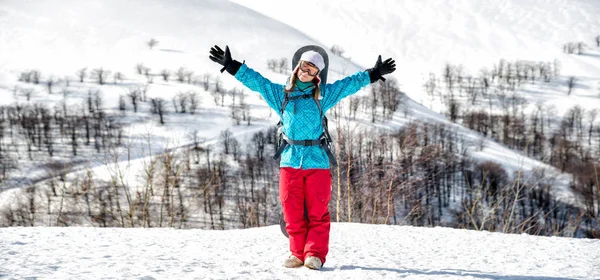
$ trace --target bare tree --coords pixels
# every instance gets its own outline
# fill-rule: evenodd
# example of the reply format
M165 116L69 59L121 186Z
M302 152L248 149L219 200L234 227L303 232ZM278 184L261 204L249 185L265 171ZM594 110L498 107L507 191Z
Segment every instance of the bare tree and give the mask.
M568 54L572 54L576 52L577 48L577 44L572 42L568 42L564 48Z
M137 113L138 103L140 99L140 90L138 89L130 88L129 91L128 95L131 101L135 113Z
M578 42L577 45L577 50L579 55L583 54L583 51L585 47L585 44L582 42Z
M185 74L186 80L188 84L191 84L193 79L194 71L188 70L190 71L186 71Z
M464 88L467 94L468 98L471 102L472 105L476 105L477 99L479 92L479 80L471 76L467 76Z
M141 99L142 102L146 102L147 98L148 85L146 83L146 85L139 87L139 88Z
M123 73L121 72L115 72L113 75L113 79L115 84L116 84L123 81L124 79L125 78Z
M481 163L477 165L476 171L482 184L484 184L489 196L491 196L493 201L492 204L496 201L501 190L500 188L504 186L508 183L508 176L506 172L502 166L494 162L490 161L486 161Z
M168 82L170 75L171 74L169 70L167 69L163 69L161 72L161 76L162 76L164 81L167 82Z
M337 45L334 44L330 49L331 52L335 55L342 57L345 52L345 51L341 46Z
M583 120L584 110L581 106L577 105L568 110L567 114L567 118L568 122L571 126L571 130L576 132L576 135L578 139L582 138L583 130Z
M199 132L198 130L193 130L195 131L189 132L185 137L193 143L191 149L194 153L195 156L193 160L195 164L198 164L200 160L200 151L201 153L202 149L200 146L200 137L198 136Z
M278 68L280 73L286 73L287 70L289 66L289 63L287 58L281 58L278 63Z
M102 95L100 91L101 90L95 90L94 95L94 102L95 110L96 112L100 112L103 111L102 102Z
M594 123L599 111L599 109L598 108L594 108L588 112L589 120L588 139L588 144L591 145L591 142L592 134L594 127Z
M187 113L188 103L188 95L183 93L178 93L177 95L178 103L179 101L180 112L183 113Z
M202 83L205 91L208 91L209 89L210 82L211 76L211 74L207 72L208 73L203 74L202 77Z
M152 73L151 75L151 69L149 67L145 67L143 70L143 72L145 76L146 77L149 84L153 83L153 79L154 77Z
M160 98L152 98L151 101L151 112L152 114L156 114L159 116L160 124L164 124L164 115L165 111L164 109L165 103L164 99Z
M67 124L68 130L70 137L70 142L73 156L77 156L78 146L78 134L80 123L79 119L77 117L73 117L68 120Z
M353 96L349 98L349 105L348 107L349 111L348 116L351 116L353 120L354 119L356 118L356 114L360 106L361 97Z
M250 125L251 119L250 111L249 108L248 103L247 105L245 101L246 97L244 90L242 88L239 93L239 106L242 112L241 111L242 116L242 120L247 122L247 125Z
M424 85L425 90L430 100L430 104L435 98L435 94L437 90L437 82L436 84L437 79L435 75L436 74L431 73L429 74L429 78L428 80Z
M446 103L447 108L450 119L452 122L456 122L458 119L461 113L461 106L459 102L454 98L449 98L449 99Z
M379 103L379 93L381 89L381 84L379 83L375 83L371 88L371 94L369 102L370 106L372 119L372 123L374 123L376 119L378 105Z
M275 59L270 59L268 60L267 61L267 66L269 70L271 70L275 72L278 64L278 61Z
M102 68L97 68L93 70L91 75L93 79L97 80L98 84L102 85L105 84L106 81L111 72Z
M178 99L179 99L177 95L176 95L172 97L172 101L175 113L179 113L178 106Z
M576 80L576 78L572 76L573 77L570 77L567 84L568 88L568 93L566 94L570 95L572 91L575 86Z
M90 88L89 90L88 88L88 94L84 107L87 106L87 109L90 114L92 114L94 113L94 109L93 100L94 90ZM67 92L66 90L63 92L64 96L64 100L66 100L67 96ZM67 111L66 105L66 101L64 107L65 115ZM85 111L85 108L81 109Z
M31 73L31 79L34 84L38 84L40 83L41 73L39 70L32 70Z
M77 73L76 73L80 83L83 83L85 78L87 75L87 68L82 68L78 70Z
M31 75L31 71L24 71L26 72L21 72L19 79L19 81L27 83L30 83L32 79Z
M222 87L222 82L220 78L221 77L216 76L214 82L215 86L213 92L213 96L215 100L215 104L217 105L219 104L218 100L220 96L221 102L221 106L225 105L224 104L224 97L226 93L224 89Z
M398 87L398 84L396 80L391 78L384 83L379 83L373 87L375 94L376 99L380 101L383 109L383 117L386 119L390 119L398 108L400 103L401 96L402 94Z
M194 115L199 106L199 103L200 101L197 93L193 91L189 91L187 94L187 99L188 99L190 104L189 107L190 114Z
M146 68L143 63L137 63L135 69L137 74L140 75L144 74L144 72Z
M69 87L70 85L70 77L65 75L63 80L65 84L66 87Z
M25 96L27 101L29 102L31 98L34 93L35 92L33 88L26 88L21 90L22 94L23 95Z
M553 63L553 74L556 78L557 77L560 75L561 66L562 66L559 60L557 59L555 59Z
M453 94L455 81L456 79L455 67L454 67L450 64L446 64L444 67L443 73L444 77L443 77L447 87L448 93L452 96ZM501 73L502 71L502 60L498 72Z
M259 131L253 135L251 140L252 142L252 148L255 152L256 158L257 158L259 162L263 162L265 158L264 155L265 149L267 142L267 138L264 132L263 131Z
M239 141L235 138L233 138L232 137L230 146L231 150L234 160L239 161L240 149L240 145Z
M178 81L182 83L185 82L187 70L183 67L180 67L175 74L177 78L177 82Z
M56 82L53 77L49 77L47 81L46 80L47 91L48 89L48 94L52 94L52 89Z
M216 92L219 93L221 102L221 106L224 106L224 103L225 97L227 94L229 92L224 89L220 89L220 88L221 87L217 86L217 90L218 88L219 90Z
M120 95L119 98L119 110L123 113L124 113L126 109L126 105L125 98L123 95Z
M239 90L236 88L234 88L230 90L229 89L228 93L231 98L232 102L232 106L235 106L236 102L236 98L239 94Z
M240 108L235 106L232 104L230 107L231 113L231 117L235 122L236 120L236 125L240 125L242 119L241 112Z
M149 49L153 49L156 45L158 45L159 42L156 39L152 38L147 42L146 43L149 48Z
M228 129L226 129L220 133L219 142L221 142L223 146L224 152L224 153L228 155L230 153L233 136L232 132Z

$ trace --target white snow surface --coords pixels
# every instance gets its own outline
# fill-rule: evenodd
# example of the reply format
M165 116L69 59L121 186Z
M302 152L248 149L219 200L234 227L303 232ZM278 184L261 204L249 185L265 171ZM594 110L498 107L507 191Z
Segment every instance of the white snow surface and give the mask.
M323 269L317 272L304 267L291 269L282 267L281 263L287 256L287 241L275 226L238 230L218 231L165 229L69 228L0 228L0 278L15 279L27 278L34 279L518 279L522 280L563 279L600 279L600 240L529 236L440 228L332 223L330 253Z

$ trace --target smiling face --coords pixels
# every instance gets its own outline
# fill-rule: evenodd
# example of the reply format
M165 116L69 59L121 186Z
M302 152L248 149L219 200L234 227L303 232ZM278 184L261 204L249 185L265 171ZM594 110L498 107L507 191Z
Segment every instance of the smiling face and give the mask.
M318 74L319 70L315 65L309 62L305 61L301 61L300 64L299 70L297 74L298 79L303 82L308 82L312 81L317 74Z

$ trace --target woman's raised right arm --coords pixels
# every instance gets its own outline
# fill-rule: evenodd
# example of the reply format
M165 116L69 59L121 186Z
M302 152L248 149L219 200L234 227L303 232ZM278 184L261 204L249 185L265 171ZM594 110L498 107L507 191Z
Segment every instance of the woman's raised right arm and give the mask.
M284 86L282 85L273 83L259 73L236 60L232 60L230 51L227 45L225 51L224 51L219 47L215 45L215 46L211 48L209 58L213 61L222 65L223 67L220 71L222 72L226 70L244 85L254 91L258 92L266 100L267 104L277 112L279 112L281 108L284 96L283 90Z
M238 80L248 88L261 94L261 95L266 101L269 106L279 113L283 102L284 94L284 86L280 84L276 84L265 78L259 73L250 68L246 64L242 64L236 74L235 73L235 78Z

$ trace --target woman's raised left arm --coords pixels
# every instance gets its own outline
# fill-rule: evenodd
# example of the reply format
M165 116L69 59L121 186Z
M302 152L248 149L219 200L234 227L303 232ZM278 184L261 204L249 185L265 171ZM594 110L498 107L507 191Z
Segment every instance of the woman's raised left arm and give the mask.
M357 92L370 83L373 83L379 80L385 81L384 75L389 74L395 71L395 62L391 57L382 62L380 54L374 67L361 72L356 73L341 80L336 81L332 84L326 84L324 87L323 101L322 102L323 110L326 111L334 106L344 98Z

